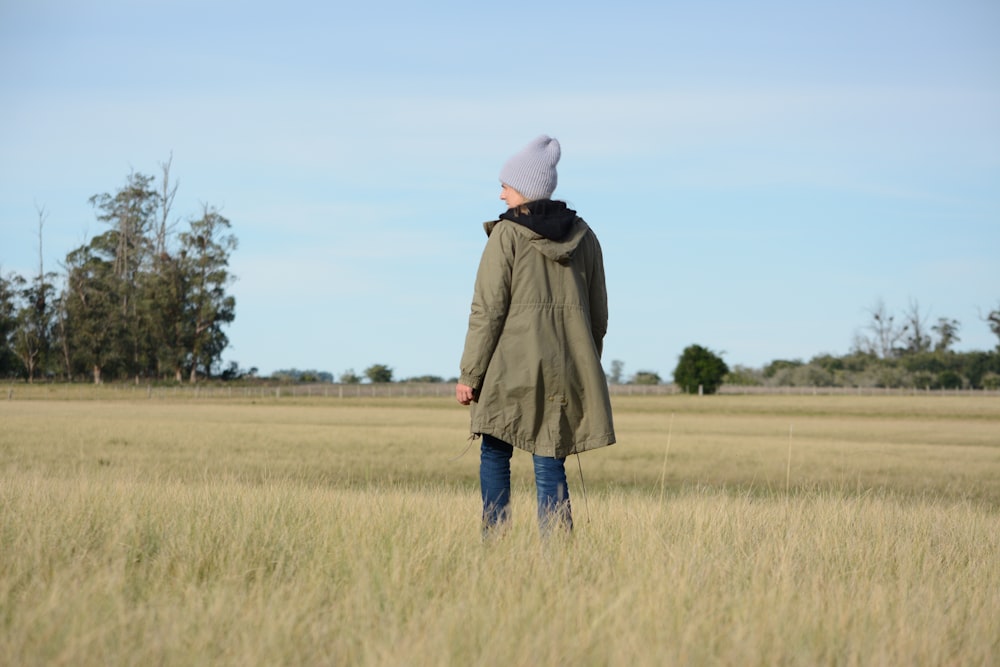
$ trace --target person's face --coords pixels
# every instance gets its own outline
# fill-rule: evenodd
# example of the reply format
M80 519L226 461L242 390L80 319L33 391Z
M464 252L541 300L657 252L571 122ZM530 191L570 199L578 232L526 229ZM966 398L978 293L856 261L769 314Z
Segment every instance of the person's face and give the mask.
M509 208L515 208L520 206L527 201L522 195L513 188L506 184L502 184L502 189L500 199L504 201Z

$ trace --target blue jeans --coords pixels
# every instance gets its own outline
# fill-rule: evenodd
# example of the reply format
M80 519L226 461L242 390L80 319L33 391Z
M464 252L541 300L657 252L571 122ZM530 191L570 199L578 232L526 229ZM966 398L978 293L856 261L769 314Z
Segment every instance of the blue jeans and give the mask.
M483 528L487 530L504 523L509 517L510 489L510 463L514 446L487 434L482 434L480 476L483 505ZM543 534L557 527L572 529L572 517L569 493L565 470L565 459L533 455L538 505L538 521Z

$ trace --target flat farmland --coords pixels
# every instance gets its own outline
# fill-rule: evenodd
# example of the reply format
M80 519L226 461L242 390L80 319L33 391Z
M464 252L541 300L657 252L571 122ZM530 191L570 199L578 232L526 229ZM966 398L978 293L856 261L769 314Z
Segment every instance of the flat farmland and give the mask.
M126 398L112 391L67 392L19 387L0 407L0 664L316 665L737 664L741 665L994 664L1000 649L1000 398L993 396L625 396L613 399L619 444L567 461L576 526L573 536L542 541L536 527L530 455L514 453L512 530L502 540L484 546L479 539L478 442L468 442L468 411L447 398Z

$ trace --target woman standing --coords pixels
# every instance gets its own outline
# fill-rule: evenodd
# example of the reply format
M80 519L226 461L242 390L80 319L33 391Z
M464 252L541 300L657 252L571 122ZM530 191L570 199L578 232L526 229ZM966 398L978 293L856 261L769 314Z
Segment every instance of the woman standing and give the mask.
M471 432L482 436L480 469L484 535L506 523L510 498L510 463L514 446L533 454L540 526L544 534L555 528L572 529L572 515L564 462L569 455L615 443L615 438L606 378L600 362L608 315L602 251L595 234L576 212L550 198L557 184L556 166L561 156L560 142L543 134L512 157L500 170L501 196L509 209L496 220L484 224L488 239L477 273L456 398L462 405L471 405Z

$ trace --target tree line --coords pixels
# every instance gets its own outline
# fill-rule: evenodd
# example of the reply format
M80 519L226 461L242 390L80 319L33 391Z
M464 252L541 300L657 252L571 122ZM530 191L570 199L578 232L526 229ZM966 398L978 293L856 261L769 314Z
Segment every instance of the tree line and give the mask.
M952 347L960 341L961 322L941 316L933 324L916 302L911 302L909 309L900 316L890 313L881 299L869 311L871 319L855 336L850 352L842 356L821 353L808 361L776 359L758 369L737 365L730 369L719 353L698 344L689 345L682 351L673 370L673 383L688 393L716 393L721 385L791 387L845 387L925 389L1000 389L1000 306L981 318L999 340L994 351L956 352ZM611 360L607 378L610 384L660 385L664 382L659 373L651 370L640 370L626 377L624 361ZM326 372L293 370L275 372L273 378L295 382L333 382L333 375ZM373 384L393 382L392 369L382 364L376 364L364 370L365 377ZM349 369L339 377L342 384L360 383L363 378ZM419 376L402 382L444 382L439 376Z
M696 344L684 348L673 372L673 382L689 393L714 393L722 384L750 386L867 387L921 389L1000 389L1000 305L981 318L999 341L994 351L957 352L952 349L960 340L961 323L953 318L939 317L933 322L914 300L905 312L898 315L890 312L881 299L869 310L870 320L856 333L849 353L841 356L820 353L807 362L800 359L776 359L758 369L737 365L731 370L718 353ZM613 384L659 384L663 381L657 372L643 369L626 378L622 360L612 360L608 380Z
M226 291L235 278L229 271L229 258L239 245L228 220L208 204L180 230L171 208L177 191L167 160L158 178L133 172L116 192L94 195L89 201L105 230L67 254L59 272L44 270L42 246L46 211L38 209L38 272L29 276L0 273L0 378L107 381L131 379L189 381L213 377L225 380L256 375L256 368L243 372L235 362L222 369L221 355L230 342L223 328L235 319L235 298ZM823 353L807 361L777 359L758 369L738 365L730 368L716 351L690 344L679 357L672 379L687 391L715 392L721 384L773 386L821 386L953 389L1000 389L1000 342L994 351L954 352L953 347L960 340L961 322L942 316L932 322L915 301L898 317L879 300L869 311L870 319L856 334L850 352L842 357ZM339 376L340 383L394 383L393 370L384 364L373 364L360 375L349 369ZM608 379L611 384L661 384L659 373L643 369L626 378L622 360L612 360ZM270 379L285 382L334 382L333 374L325 371L277 370ZM1000 341L1000 305L981 318ZM424 375L400 382L443 382L440 376Z
M359 384L366 380L372 384L378 384L398 382L407 383L422 383L431 384L447 382L444 377L436 375L421 375L398 380L394 377L394 369L384 364L376 363L366 368L360 375L352 369L348 369L339 375L336 381L333 374L327 371L290 369L275 370L269 377L273 380L289 383L322 383ZM448 382L457 382L458 378L453 376Z
M167 379L195 381L212 376L231 377L239 372L234 364L222 370L220 356L229 343L223 328L235 319L235 298L226 291L234 279L229 270L229 259L238 244L229 220L207 204L180 229L171 210L178 186L170 181L170 161L161 165L160 179L133 172L117 192L94 195L89 201L105 230L67 254L59 272L44 270L42 246L44 225L47 215L43 208L38 210L39 263L36 275L0 274L0 376L25 378L29 383L39 378L74 380L84 378L97 383L113 379Z
M869 311L869 321L856 333L849 353L841 356L821 354L808 360L774 360L759 370L738 366L726 375L725 382L736 385L899 388L912 389L1000 389L1000 305L980 318L998 339L997 347L990 351L957 352L953 348L960 340L961 323L954 318L940 317L934 320L913 300L903 313L892 313L881 299Z

